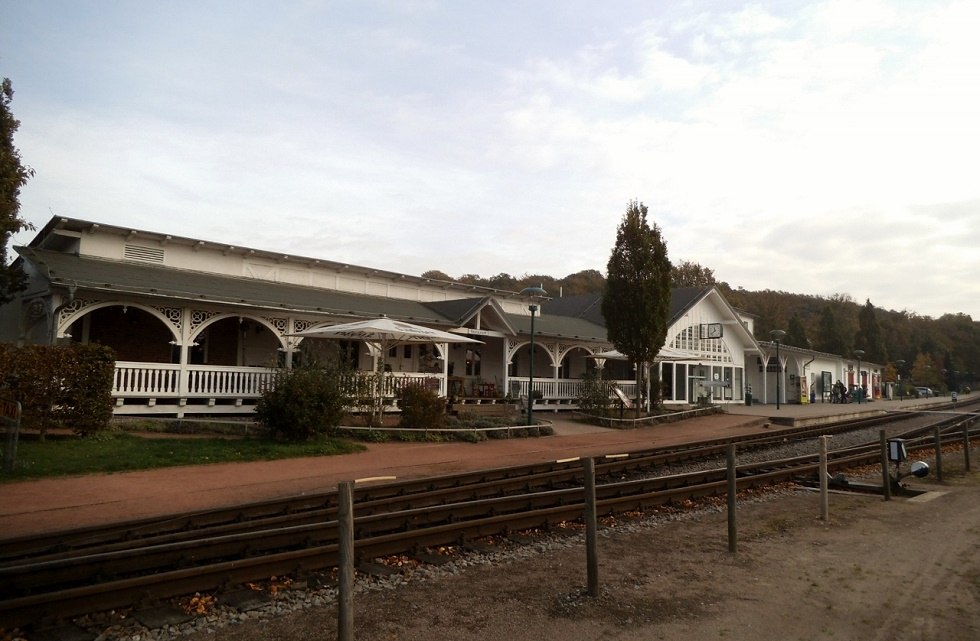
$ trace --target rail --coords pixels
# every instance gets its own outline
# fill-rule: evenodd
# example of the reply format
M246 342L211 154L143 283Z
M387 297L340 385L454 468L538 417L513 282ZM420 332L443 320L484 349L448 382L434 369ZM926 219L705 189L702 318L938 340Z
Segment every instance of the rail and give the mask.
M0 560L0 626L18 626L131 605L135 594L144 599L163 599L282 574L326 570L337 562L336 493L256 504L248 522L234 522L233 511L216 511L137 523L104 534L94 527L77 533L55 533L49 541L4 541L5 557ZM356 552L359 558L366 559L534 528L548 528L554 523L579 519L584 507L583 471L575 461L467 473L357 489L355 509ZM660 476L648 474L670 461L717 455L723 442L716 440L677 450L650 450L621 458L600 458L595 470L603 482L597 486L597 502L601 514L648 508L727 492L726 469L709 468L703 471ZM739 465L737 489L792 480L815 473L817 454ZM831 452L831 470L874 463L881 460L877 442ZM826 432L830 425L788 431L768 436L769 444ZM965 421L974 422L974 417L943 419L944 438L960 442ZM903 435L913 442L936 428L934 424ZM746 447L765 447L766 439L755 438L742 444ZM625 471L646 473L623 479Z

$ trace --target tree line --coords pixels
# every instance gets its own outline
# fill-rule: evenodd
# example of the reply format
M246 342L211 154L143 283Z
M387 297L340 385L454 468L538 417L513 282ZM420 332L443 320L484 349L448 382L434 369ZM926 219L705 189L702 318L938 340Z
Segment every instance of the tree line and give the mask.
M859 304L849 294L838 293L828 297L765 289L754 291L732 286L715 278L713 270L691 261L679 261L670 267L671 287L698 287L717 286L732 306L755 317L755 335L758 340L769 340L771 330L782 329L787 332L783 344L854 358L854 350L863 350L862 360L885 366L885 378L892 381L897 373L905 380L939 389L952 390L975 385L980 369L980 323L964 313L946 314L936 319L906 311L887 310L877 307L869 300ZM585 294L603 294L606 290L606 279L601 272L591 269L560 277L536 274L515 276L504 273L485 278L469 273L456 279L436 270L426 272L423 276L508 291L519 291L528 286L541 284L551 296L571 296Z

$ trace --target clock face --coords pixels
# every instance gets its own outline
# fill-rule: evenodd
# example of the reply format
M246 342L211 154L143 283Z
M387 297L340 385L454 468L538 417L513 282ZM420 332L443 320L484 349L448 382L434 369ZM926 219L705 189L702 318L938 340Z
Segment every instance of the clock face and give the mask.
M708 325L708 338L722 338L722 325L719 323L713 323Z

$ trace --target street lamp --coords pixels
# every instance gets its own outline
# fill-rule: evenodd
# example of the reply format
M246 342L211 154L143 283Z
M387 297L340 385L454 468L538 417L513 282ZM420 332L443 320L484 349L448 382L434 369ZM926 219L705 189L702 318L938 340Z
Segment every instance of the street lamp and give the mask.
M905 360L900 359L896 361L897 369L897 376L900 396L900 400L903 401L904 399L904 387L902 383L901 374L901 367L905 364Z
M538 287L527 287L520 293L532 300L528 307L531 316L530 335L530 351L529 364L530 362L528 389L527 422L528 426L533 425L533 391L534 369L534 335L535 313L539 310L538 305L534 303L535 299L547 296L547 293L540 284Z
M769 331L771 336L776 345L777 369L777 381L776 390L777 394L776 405L777 405L776 410L780 409L781 384L782 372L782 368L779 353L780 340L784 338L786 334L786 331L778 329Z
M857 349L852 352L857 358L857 378L858 400L858 404L861 404L864 393L864 389L862 385L861 370L861 357L865 355L865 350Z

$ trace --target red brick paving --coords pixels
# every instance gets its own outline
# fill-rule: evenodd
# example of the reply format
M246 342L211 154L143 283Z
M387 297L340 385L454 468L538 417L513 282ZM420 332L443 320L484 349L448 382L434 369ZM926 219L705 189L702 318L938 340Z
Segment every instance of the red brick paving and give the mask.
M0 486L0 539L99 524L165 515L330 490L343 480L392 475L402 478L415 478L475 469L501 467L579 456L592 456L633 451L691 440L749 433L763 429L757 416L722 414L633 430L609 430L587 426L568 420L554 419L556 434L550 437L491 440L478 443L392 443L368 444L365 452L338 456L241 463L189 466L125 473L90 475L9 483Z

